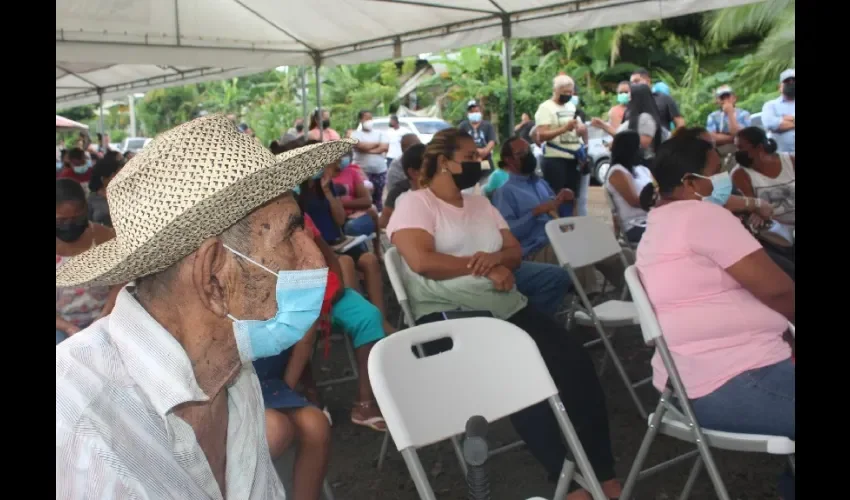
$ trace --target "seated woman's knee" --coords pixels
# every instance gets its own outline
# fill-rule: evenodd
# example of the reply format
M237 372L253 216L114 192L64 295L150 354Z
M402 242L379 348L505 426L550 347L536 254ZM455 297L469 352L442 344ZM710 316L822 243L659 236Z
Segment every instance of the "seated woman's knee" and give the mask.
M270 454L273 460L280 457L291 445L295 435L295 430L293 424L287 416L279 411L274 409L265 409L265 416L266 435Z
M314 406L308 406L292 411L291 415L295 424L300 444L310 446L324 446L329 445L331 437L331 431L329 422L323 412Z
M370 270L379 269L379 262L377 257L374 253L366 252L360 256L357 263L358 267L365 271Z

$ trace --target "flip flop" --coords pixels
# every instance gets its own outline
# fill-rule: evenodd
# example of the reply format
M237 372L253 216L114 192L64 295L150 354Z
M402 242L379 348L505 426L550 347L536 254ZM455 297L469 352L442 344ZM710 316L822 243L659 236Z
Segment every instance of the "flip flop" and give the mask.
M333 420L327 406L322 407L322 413L325 415L328 420L330 426L332 427L333 425Z
M353 424L369 428L378 432L386 432L386 422L382 416L377 416L366 419L360 419L355 416L352 409L351 421ZM363 402L355 402L356 407L363 409L367 409L373 407L374 404L377 408L377 403L370 401ZM383 424L384 428L379 427L378 424Z

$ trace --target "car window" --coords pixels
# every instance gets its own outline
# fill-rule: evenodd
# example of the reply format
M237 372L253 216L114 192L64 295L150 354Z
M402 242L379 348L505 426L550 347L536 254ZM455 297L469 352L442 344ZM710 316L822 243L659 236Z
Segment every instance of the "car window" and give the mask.
M127 148L130 149L142 149L145 144L145 139L132 139L127 141Z
M444 121L440 120L435 120L431 121L418 121L414 123L416 128L420 134L426 134L428 135L435 134L441 130L445 129L450 128L450 124Z
M373 130L386 130L390 127L388 122L373 122Z

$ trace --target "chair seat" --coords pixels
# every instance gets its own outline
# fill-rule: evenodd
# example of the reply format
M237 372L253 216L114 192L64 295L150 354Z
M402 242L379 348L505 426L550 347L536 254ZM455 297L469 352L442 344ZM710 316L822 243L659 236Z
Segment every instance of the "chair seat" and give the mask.
M783 436L738 433L718 431L702 428L703 433L710 447L727 450L746 452L758 452L779 455L789 455L795 453L795 441ZM662 419L662 424L659 429L661 433L684 441L695 443L694 436L689 426L674 414L667 412ZM654 414L649 414L648 423L652 420Z
M639 325L639 319L637 310L633 303L629 301L611 300L598 305L593 308L595 314L603 324L611 326L616 326ZM578 323L584 325L592 325L592 320L589 314L582 310L577 310L575 314L575 318Z

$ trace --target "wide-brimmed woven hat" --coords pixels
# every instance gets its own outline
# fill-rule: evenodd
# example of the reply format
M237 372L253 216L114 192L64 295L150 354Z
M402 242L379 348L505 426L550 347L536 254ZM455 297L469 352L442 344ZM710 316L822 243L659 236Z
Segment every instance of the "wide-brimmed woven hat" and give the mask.
M264 203L292 189L301 182L350 151L356 140L343 140L305 146L276 156L248 135L241 133L224 114L214 114L190 121L156 137L116 175L107 188L108 203L116 237L69 260L56 271L56 285L60 287L121 284L163 270L197 249L206 238L220 234Z

